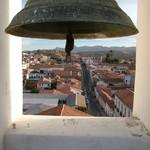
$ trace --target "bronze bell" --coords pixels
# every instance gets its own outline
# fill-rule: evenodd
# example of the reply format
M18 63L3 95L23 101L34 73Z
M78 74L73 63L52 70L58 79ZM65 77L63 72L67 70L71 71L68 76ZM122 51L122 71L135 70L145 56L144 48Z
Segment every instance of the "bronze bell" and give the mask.
M25 6L25 8L20 11L13 19L7 28L6 28L5 32L14 35L24 37L38 38L51 39L64 39L72 37L71 43L73 43L68 46L66 43L66 47L71 47L70 52L73 48L74 41L73 36L77 39L92 39L96 38L119 37L132 35L138 33L138 31L134 25L129 17L120 8L115 0L28 0Z

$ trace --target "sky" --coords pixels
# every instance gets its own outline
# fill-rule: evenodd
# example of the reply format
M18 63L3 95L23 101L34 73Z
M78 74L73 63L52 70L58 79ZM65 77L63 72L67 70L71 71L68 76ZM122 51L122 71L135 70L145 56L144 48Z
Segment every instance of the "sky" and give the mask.
M95 45L111 47L112 46L124 46L128 47L132 46L136 46L136 40L135 36L127 36L129 37L113 38L101 39L79 40L75 40L75 46L79 47L84 46L97 46ZM25 50L29 50L46 49L55 49L56 47L60 47L64 48L65 46L65 40L51 40L39 39L27 38L23 38L23 42L22 49ZM130 17L135 25L136 27L137 25L137 0L116 0L121 8L122 8L124 12L126 12L129 17L130 15ZM27 0L22 0L22 1L23 8Z

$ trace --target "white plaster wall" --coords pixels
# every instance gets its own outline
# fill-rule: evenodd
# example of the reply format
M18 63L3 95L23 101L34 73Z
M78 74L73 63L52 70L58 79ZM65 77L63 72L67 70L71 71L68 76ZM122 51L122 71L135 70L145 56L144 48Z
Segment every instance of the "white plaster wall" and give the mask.
M125 84L128 84L126 85L131 86L131 75L126 75L125 74L124 79Z
M99 99L98 97L99 95L95 87L94 89L96 98Z
M119 116L120 116L120 112L122 112L122 115L125 115L125 117L131 117L132 115L132 110L123 103L120 99L116 97L115 99L117 106L118 109L119 107L119 113L118 113L116 108L116 115ZM126 112L125 110L126 108ZM129 113L130 111L130 115Z
M22 110L21 106L22 106L20 101L18 100L22 100L21 93L23 93L19 91L21 91L22 76L21 73L18 72L21 71L21 61L19 66L18 61L18 54L20 59L21 60L21 54L20 56L21 50L21 44L19 39L19 41L8 35L4 33L5 28L7 27L14 12L18 11L19 8L21 8L21 0L20 2L18 1L15 5L15 9L12 9L14 6L14 1L5 0L1 0L0 9L0 21L1 19L0 28L0 72L1 76L0 85L0 98L1 102L0 107L0 150L3 150L4 146L3 145L3 138L6 131L13 120L17 116L22 113L21 112ZM17 109L16 106L16 100L17 102ZM12 11L8 11L11 9ZM17 82L19 81L20 83Z
M105 112L109 115L107 116L111 116L109 117L113 116L114 112L106 102L106 111Z
M126 107L127 106L123 105L123 111L122 112L123 116L126 116Z
M50 85L48 84L37 84L37 88L50 88Z
M148 0L138 0L138 25L139 33L137 37L137 41L136 66L136 77L135 86L134 103L134 107L133 114L138 117L145 123L146 127L150 130L150 116L149 118L150 110L149 108L150 104L150 16L149 18L150 12L150 8L149 10L150 5L150 1Z
M131 87L134 87L135 83L135 76L133 74L131 77Z
M100 119L97 117L90 118L90 117L86 118L78 117L56 117L44 116L46 117L40 116L22 116L21 118L16 120L16 129L10 128L7 133L5 138L6 146L6 150L149 150L150 146L150 138L147 133L147 131L140 120L133 118L129 118L103 117Z
M1 76L0 85L0 97L1 101L0 108L0 150L3 150L3 137L11 121L11 113L10 108L11 110L10 101L10 80L9 71L10 73L9 67L10 69L9 62L9 38L4 32L4 30L9 21L8 4L9 6L8 0L2 0L0 6L0 20L2 20L2 22L0 24L0 72ZM4 15L5 13L5 17Z
M120 102L117 96L116 98L116 102L118 110L120 105L119 102Z
M12 122L18 116L22 114L23 107L23 103L22 86L22 38L13 36L9 36L10 40L10 48L9 46L10 54L10 85L11 91L10 89L11 97L11 111ZM22 1L20 0L9 0L9 23L15 15L21 10L22 6ZM15 8L14 6L15 3Z
M74 93L75 94L80 94L81 96L81 92L79 91L78 91L71 89L70 91Z
M96 83L98 87L99 84L99 86L106 87L109 85L107 84L106 83L102 81L99 81Z

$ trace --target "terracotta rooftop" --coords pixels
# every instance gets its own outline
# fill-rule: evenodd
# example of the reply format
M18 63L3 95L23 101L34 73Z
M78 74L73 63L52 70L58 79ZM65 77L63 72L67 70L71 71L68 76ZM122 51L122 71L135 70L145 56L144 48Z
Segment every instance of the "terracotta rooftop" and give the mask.
M71 86L67 86L65 87L58 90L56 90L64 94L72 94L73 93L72 89L73 90L77 92L82 92L82 90Z
M67 94L58 90L53 90L53 94Z
M58 116L83 116L87 117L90 116L88 117L92 116L84 112L78 110L74 108L70 107L66 105L61 105L50 109L37 114L38 115L48 115L53 116L51 115Z
M62 92L58 90L53 89L55 90L46 90L40 89L39 93L42 94L67 94ZM72 93L71 92L71 94L72 94Z
M42 94L53 94L53 90L48 90L40 89L39 93Z
M82 92L82 90L71 86L67 86L60 89L50 90L43 90L41 89L39 93L44 94L73 94L73 93L72 89L73 90L77 92Z
M110 107L110 108L114 109L114 101L112 100L111 89L112 88L106 88L98 86L97 85L96 89L98 93L105 103L107 103Z
M50 84L51 83L51 79L45 78L46 77L42 77L38 80L38 84Z
M76 67L64 67L65 72L66 71L70 71L77 72L82 71Z
M43 64L39 64L37 65L30 65L30 69L35 69L48 68L63 68L63 65L55 65Z
M113 86L111 86L111 90L122 90L127 88L127 85L122 85L124 86L117 86L119 87Z
M78 94L76 94L77 105L82 107L86 107L85 96Z
M81 85L81 81L73 78L72 80L71 78L71 82L78 85Z
M133 89L123 89L125 90L121 90L117 92L116 91L116 96L126 105L131 109L133 109L133 103L134 93Z
M30 79L26 80L26 84L37 84L38 80L30 80L32 79L28 80Z
M29 68L31 69L35 69L46 68L50 68L50 65L46 64L39 64L37 65L30 65Z
M22 73L23 75L27 75L28 74L28 70L26 69L22 69Z
M102 91L102 90L106 92L109 96L112 96L111 92L111 88L107 87L96 86L96 88L97 92Z
M101 74L108 73L110 71L106 70L95 70L94 72L98 74L100 73Z
M118 83L122 82L123 83L124 82L123 79L119 78L103 78L102 80L107 83L109 82Z

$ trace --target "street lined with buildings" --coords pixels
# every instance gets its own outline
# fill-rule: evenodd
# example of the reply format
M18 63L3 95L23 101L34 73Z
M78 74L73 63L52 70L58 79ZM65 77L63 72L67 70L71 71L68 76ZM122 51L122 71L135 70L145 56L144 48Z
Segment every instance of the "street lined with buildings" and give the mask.
M75 54L72 59L72 62L68 63L65 62L65 56L63 51L54 50L54 51L39 51L28 52L23 52L22 58L23 62L22 64L23 70L23 78L24 100L24 114L35 114L50 108L49 115L54 115L59 113L51 111L51 109L57 107L54 110L60 109L59 105L67 105L66 110L72 110L67 107L74 108L93 116L103 116L128 117L132 116L133 104L134 87L135 71L135 64L132 59L130 62L129 60L124 63L120 62L110 63L106 63L104 58L98 59L91 57L81 57ZM35 104L36 106L32 105Z

